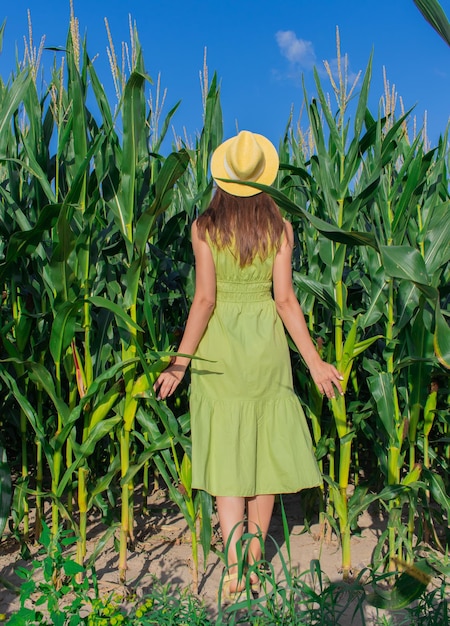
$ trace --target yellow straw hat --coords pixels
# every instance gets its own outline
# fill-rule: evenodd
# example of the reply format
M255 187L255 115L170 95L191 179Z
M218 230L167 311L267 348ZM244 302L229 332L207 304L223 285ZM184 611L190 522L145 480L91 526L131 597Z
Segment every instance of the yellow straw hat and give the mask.
M279 158L275 146L264 136L247 131L241 131L238 135L222 143L213 153L211 161L211 173L218 186L234 196L248 197L257 194L261 191L253 187L232 182L226 182L220 179L260 183L270 186L274 181L278 172Z

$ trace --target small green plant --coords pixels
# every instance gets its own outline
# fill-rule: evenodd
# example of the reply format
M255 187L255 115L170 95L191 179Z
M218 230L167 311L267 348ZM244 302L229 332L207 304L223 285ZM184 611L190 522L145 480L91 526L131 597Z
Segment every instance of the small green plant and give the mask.
M438 558L430 554L411 565L401 562L403 572L378 573L370 568L363 570L353 581L330 581L322 570L318 560L313 560L308 569L300 573L293 567L290 558L289 534L286 534L287 559L273 539L282 571L278 575L273 564L264 560L251 566L247 575L257 572L261 582L261 593L255 598L248 588L239 601L229 604L219 603L217 619L213 619L198 597L189 590L163 585L155 578L148 593L142 598L117 592L102 596L98 583L95 567L85 568L75 562L73 546L77 540L70 532L60 529L55 536L44 522L40 540L42 549L29 568L21 567L16 571L24 581L20 589L20 609L6 621L7 626L76 626L148 626L152 624L182 626L211 626L215 624L250 624L256 626L271 626L275 624L319 626L325 624L366 624L364 606L369 603L376 609L376 624L388 626L404 626L411 624L419 626L446 626L450 623L448 608L448 558ZM242 536L241 558L246 559L246 545L253 536L248 533Z
M70 531L59 530L54 536L47 524L43 521L43 528L40 538L42 548L37 558L32 561L30 568L20 567L16 570L17 575L24 580L20 588L20 609L6 622L10 626L23 626L27 624L51 624L55 626L74 625L79 623L79 611L85 603L85 598L89 585L89 580L84 578L78 583L79 575L84 573L84 568L75 562L72 554L63 551L65 547L75 544L77 540Z
M290 540L282 498L281 509L283 521L286 558L274 538L269 536L268 540L273 542L282 573L276 574L274 564L264 560L264 543L262 543L263 557L261 561L253 565L245 572L246 588L237 602L227 605L219 602L217 623L268 626L276 624L317 626L327 624L366 624L366 609L369 605L376 611L376 624L388 626L406 626L412 624L420 626L448 626L450 622L448 607L449 592L448 579L450 568L448 558L424 549L412 564L396 559L397 571L380 573L375 566L364 568L352 579L331 581L323 571L319 560L312 560L308 569L300 573L292 566L290 552ZM239 562L246 563L248 543L255 536L245 532L237 548ZM252 597L248 583L248 576L257 573L261 583L261 591L258 597Z
M197 597L193 596L188 590L173 592L168 585L163 586L155 580L155 584L152 590L132 612L127 623L145 626L152 624L164 625L191 626L206 626L212 624L208 617L206 609L200 602Z
M210 624L206 611L198 599L186 590L171 590L169 586L163 586L155 578L151 591L141 600L119 593L114 593L102 596L99 589L95 568L91 567L89 571L75 562L73 551L65 549L76 543L76 538L70 532L60 529L55 536L44 522L40 542L42 547L38 555L32 562L30 568L20 567L15 571L24 581L19 589L20 607L5 623L9 626L23 626L39 624L45 626L73 626L81 624L87 626L107 626L161 624L199 626Z

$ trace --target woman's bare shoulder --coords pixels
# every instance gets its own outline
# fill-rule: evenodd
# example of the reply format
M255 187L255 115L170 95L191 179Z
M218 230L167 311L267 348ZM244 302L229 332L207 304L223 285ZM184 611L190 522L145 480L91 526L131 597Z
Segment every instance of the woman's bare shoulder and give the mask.
M287 244L292 247L294 242L294 237L292 224L286 219L283 219L284 227L284 243Z

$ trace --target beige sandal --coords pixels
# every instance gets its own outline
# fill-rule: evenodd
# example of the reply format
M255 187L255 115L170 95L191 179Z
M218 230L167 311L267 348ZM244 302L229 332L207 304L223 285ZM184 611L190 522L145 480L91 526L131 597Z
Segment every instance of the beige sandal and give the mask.
M222 590L222 596L223 600L227 601L232 602L239 600L246 591L245 586L241 589L236 589L232 591L230 589L232 581L238 581L238 572L225 575L223 579Z
M259 594L261 590L261 582L259 578L256 573L257 572L252 572L249 576L250 584L250 588L253 593Z

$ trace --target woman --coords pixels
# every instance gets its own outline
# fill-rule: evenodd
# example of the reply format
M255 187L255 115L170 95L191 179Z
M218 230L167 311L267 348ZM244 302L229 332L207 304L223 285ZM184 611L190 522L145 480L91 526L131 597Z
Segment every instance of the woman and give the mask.
M236 544L242 535L245 513L249 532L255 534L248 549L249 566L261 560L261 543L267 536L276 493L291 493L321 484L322 480L313 452L311 438L301 406L293 390L292 373L285 327L303 357L320 392L330 398L334 398L335 388L342 394L341 376L334 366L323 361L314 346L292 286L292 268L293 230L270 197L244 182L253 182L271 185L275 179L279 164L276 148L264 137L244 130L217 148L211 160L211 173L218 187L209 208L192 225L192 241L196 265L196 290L178 353L198 356L191 364L191 416L193 488L202 489L215 496L224 546L228 545L227 560L226 595L231 598L245 589L245 581L238 579L237 553ZM190 362L188 357L177 355L155 383L155 390L161 399L170 396L178 386ZM256 574L252 572L250 581L253 589L257 587Z

